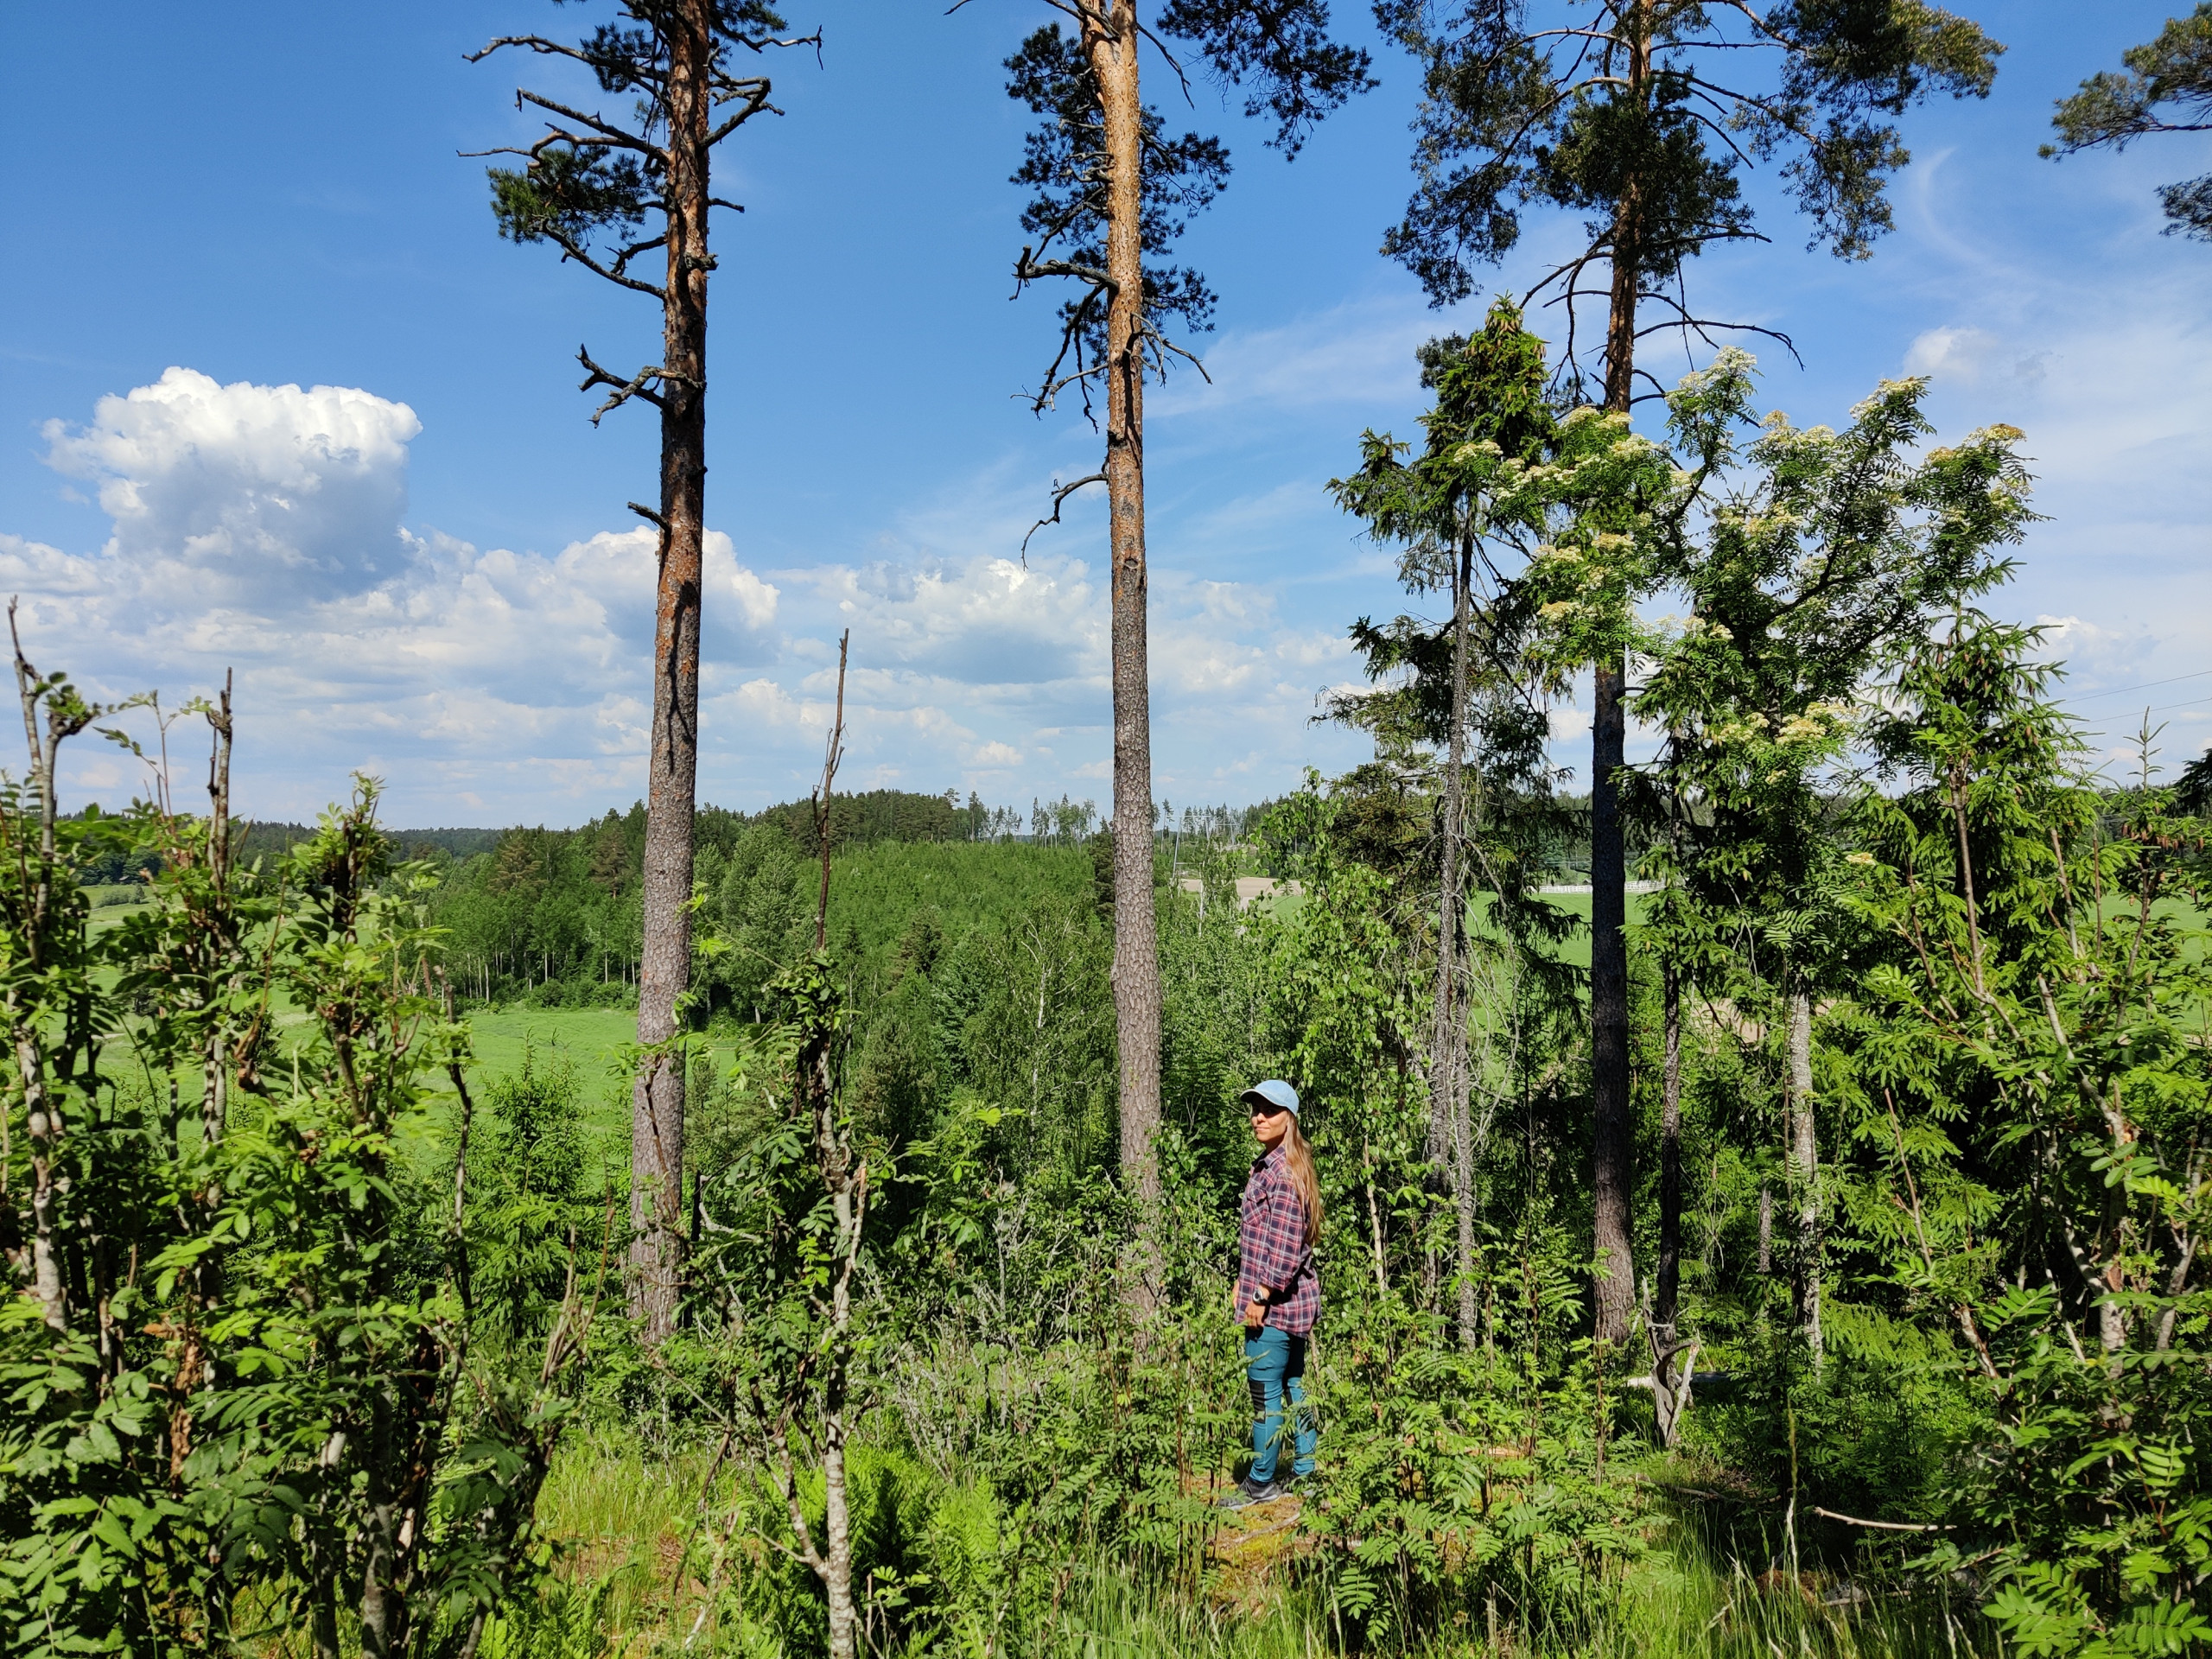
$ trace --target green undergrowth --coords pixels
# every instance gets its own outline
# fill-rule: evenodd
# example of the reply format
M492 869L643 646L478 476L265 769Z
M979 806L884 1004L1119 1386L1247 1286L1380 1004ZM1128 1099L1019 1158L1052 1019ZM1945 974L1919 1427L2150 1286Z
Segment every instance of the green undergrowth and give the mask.
M1438 1619L1403 1645L1375 1645L1332 1605L1320 1538L1304 1526L1296 1499L1224 1516L1203 1551L1175 1560L1125 1548L1054 1547L1023 1534L983 1482L940 1476L907 1453L855 1445L852 1459L857 1590L874 1607L871 1653L906 1656L1018 1654L1067 1659L1281 1659L1366 1652L1428 1656L1544 1656L1544 1659L1994 1659L2003 1649L1967 1604L1941 1582L1853 1576L1848 1562L1806 1560L1793 1573L1783 1539L1773 1554L1750 1560L1698 1516L1656 1501L1645 1516L1650 1547L1527 1630L1496 1595L1446 1601ZM535 1605L518 1611L488 1634L486 1654L586 1659L677 1652L804 1659L824 1651L821 1608L812 1583L772 1548L778 1500L760 1477L704 1446L661 1458L632 1435L603 1429L572 1440L546 1484L540 1518L559 1543L558 1569ZM801 1501L818 1529L823 1496L818 1477L802 1483ZM887 1636L895 1612L905 1634Z

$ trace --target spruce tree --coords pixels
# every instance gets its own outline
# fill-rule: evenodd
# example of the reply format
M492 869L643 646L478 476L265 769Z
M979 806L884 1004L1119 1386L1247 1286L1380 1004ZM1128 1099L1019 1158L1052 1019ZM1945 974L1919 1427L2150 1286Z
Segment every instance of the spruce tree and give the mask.
M1469 892L1466 754L1475 650L1484 656L1478 676L1491 693L1477 786L1494 770L1524 793L1541 793L1541 750L1512 681L1517 617L1511 603L1477 605L1477 575L1494 575L1496 543L1516 543L1535 524L1496 515L1498 485L1542 455L1553 435L1541 343L1525 329L1517 307L1498 301L1478 336L1432 341L1421 353L1424 384L1436 391L1422 454L1408 462L1390 436L1363 434L1361 472L1331 486L1345 509L1366 521L1376 538L1402 545L1401 578L1412 590L1448 589L1452 618L1437 632L1405 617L1386 630L1364 620L1353 630L1373 679L1410 670L1403 688L1339 698L1332 713L1378 733L1393 727L1445 750L1436 835L1439 854L1435 981L1429 1052L1430 1118L1427 1157L1448 1171L1455 1208L1457 1309L1462 1346L1475 1343L1474 1162L1479 1150L1471 1119L1466 998L1468 953L1479 945L1464 926ZM1493 846L1478 849L1507 935L1524 933L1529 867L1498 853L1497 823L1489 823Z

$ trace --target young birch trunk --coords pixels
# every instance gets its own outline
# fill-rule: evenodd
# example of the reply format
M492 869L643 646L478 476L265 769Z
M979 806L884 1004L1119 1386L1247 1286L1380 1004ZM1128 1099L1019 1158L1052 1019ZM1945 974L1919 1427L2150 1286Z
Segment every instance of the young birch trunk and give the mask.
M848 1402L852 1351L850 1281L861 1244L867 1198L867 1166L855 1160L848 1122L842 1117L836 1088L834 1012L823 1010L801 1055L800 1089L811 1096L814 1142L819 1173L833 1213L835 1276L831 1282L820 1439L823 1459L825 1554L817 1555L810 1541L806 1553L823 1585L828 1611L830 1659L856 1659L859 1621L852 1597L852 1548L845 1452L849 1439ZM826 922L832 870L831 812L835 779L842 752L842 709L849 640L849 629L841 638L835 717L813 819L820 861L816 952L826 950Z
M58 1166L63 1131L59 1098L48 1090L40 1010L19 1006L11 991L7 1007L30 1140L34 1235L32 1242L33 1287L45 1323L54 1331L67 1331L70 1311L60 1257ZM35 966L48 965L41 958L51 947L48 934L56 852L56 824L59 814L54 769L59 741L49 715L48 734L42 741L38 728L38 677L16 640L15 664L40 817L40 838L28 942ZM14 637L16 605L11 600L8 615Z
M643 919L638 1031L639 1043L658 1046L674 1036L690 968L689 910L693 878L704 481L705 331L708 274L709 86L712 41L709 0L686 0L671 10L666 190L668 229L661 453L661 517L653 673L653 710L642 894ZM657 1342L674 1327L682 1263L684 1083L682 1065L664 1060L648 1066L632 1087L631 1308L648 1342Z
M1795 1269L1796 1311L1801 1331L1817 1369L1825 1356L1821 1319L1821 1219L1815 1103L1810 1056L1811 1000L1808 993L1800 989L1789 995L1788 1036L1789 1087L1788 1113L1790 1177L1798 1194L1798 1238Z
M1671 957L1662 967L1664 1035L1659 1240L1654 1308L1655 1336L1662 1349L1674 1343L1678 1306L1681 1195L1680 1083L1681 1013L1679 974Z
M1458 1314L1461 1349L1472 1352L1478 1337L1473 1257L1474 1189L1469 1117L1469 1081L1459 964L1463 901L1460 861L1464 808L1463 753L1466 689L1465 637L1472 543L1464 539L1453 572L1452 725L1447 741L1444 810L1437 1007L1437 1052L1452 1152L1457 1234Z
M1085 42L1101 104L1108 173L1107 270L1113 286L1108 314L1108 423L1105 473L1109 490L1113 722L1115 944L1112 973L1120 1066L1120 1157L1128 1190L1148 1205L1160 1195L1154 1142L1160 1116L1160 1062L1161 1004L1153 887L1142 418L1145 350L1141 237L1141 118L1138 69L1139 32L1134 0L1115 0L1103 12L1085 11Z
M365 1465L366 1514L362 1525L361 1588L358 1608L363 1659L398 1659L406 1645L406 1599L399 1582L401 1503L393 1478L396 1446L394 1412L385 1391L378 1389L372 1403Z
M2107 1354L2116 1354L2126 1344L2128 1330L2126 1314L2118 1299L2126 1288L2126 1255L2130 1243L2125 1187L2116 1183L2106 1188L2104 1213L2098 1243L2107 1261L2100 1277L2104 1295L2097 1304L2100 1345ZM2135 1129L2120 1109L2117 1087L2102 1109L2114 1159L2125 1158L2137 1137ZM2186 1284L2185 1269L2177 1281L2177 1286Z
M1597 1287L1595 1336L1601 1344L1617 1344L1627 1337L1636 1296L1632 1246L1633 1135L1630 1118L1625 924L1625 853L1615 774L1624 762L1625 662L1616 657L1593 666L1591 878L1592 889L1591 993L1592 1041L1594 1246L1603 1275ZM1615 213L1606 353L1605 409L1625 414L1632 400L1642 202L1640 184L1632 175L1624 186ZM1649 98L1652 0L1633 0L1629 17L1628 96L1640 103Z
M830 1362L825 1379L822 1431L825 1498L826 1572L823 1574L828 1611L830 1659L856 1659L859 1620L851 1593L853 1559L845 1453L849 1436L848 1390L851 1313L849 1276L857 1253L865 1199L866 1166L853 1167L851 1151L837 1120L829 1044L825 1039L820 1048L815 1086L817 1146L825 1185L829 1188L842 1251L838 1274L832 1287Z
M61 1137L59 1109L48 1097L35 1031L25 1023L25 1015L11 1007L10 1011L16 1027L15 1047L31 1145L33 1235L33 1288L45 1323L58 1332L68 1329L67 1296L61 1273L58 1234L56 1166Z

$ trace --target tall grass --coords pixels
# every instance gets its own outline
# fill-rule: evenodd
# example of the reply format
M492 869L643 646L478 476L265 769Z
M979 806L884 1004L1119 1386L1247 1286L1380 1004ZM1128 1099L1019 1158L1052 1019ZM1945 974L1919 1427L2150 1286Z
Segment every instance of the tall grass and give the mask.
M680 1643L695 1596L686 1592L707 1570L702 1491L711 1465L710 1453L698 1448L663 1458L646 1450L634 1437L601 1427L573 1436L561 1447L539 1500L539 1524L563 1548L558 1571L563 1586L536 1622L550 1624L532 1640L565 1659L628 1652L637 1639L657 1637L675 1628Z
M1878 1598L1807 1576L1753 1575L1740 1563L1724 1568L1689 1539L1680 1548L1643 1563L1567 1628L1525 1636L1513 1625L1510 1609L1489 1605L1461 1606L1444 1630L1401 1650L1411 1659L1994 1659L2000 1649L1975 1618L1949 1606L1940 1592ZM1205 1596L1177 1596L1122 1573L1110 1560L1091 1562L1063 1606L1039 1623L1027 1652L1065 1659L1313 1659L1357 1647L1357 1638L1332 1617L1325 1591L1316 1586L1285 1586L1257 1605L1229 1605Z

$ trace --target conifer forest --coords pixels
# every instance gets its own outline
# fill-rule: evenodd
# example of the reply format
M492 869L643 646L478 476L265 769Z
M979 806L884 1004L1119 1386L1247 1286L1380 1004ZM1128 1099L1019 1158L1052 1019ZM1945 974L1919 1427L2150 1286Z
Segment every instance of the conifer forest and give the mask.
M516 0L472 53L474 235L573 296L575 419L644 446L626 504L652 638L627 661L624 801L505 828L429 829L367 760L315 823L262 810L251 789L294 739L236 679L111 696L63 612L10 607L23 744L0 772L0 1655L296 1659L1319 1659L1323 1656L1944 1659L2212 1653L2212 754L2147 714L2120 755L2069 709L2065 645L2022 601L2054 449L2021 424L1946 430L1929 375L1869 380L1849 409L1784 410L1788 308L1726 316L1713 262L1880 268L1929 111L1978 106L2005 72L2006 7L1964 0L973 0L937 22L957 44L982 10L1022 18L996 74L1023 135L1005 154L1004 327L1033 364L1014 412L1078 443L1088 471L1033 490L1008 565L1084 550L1102 663L1090 792L861 775L852 760L884 642L855 620L829 636L809 779L763 772L709 804L702 746L743 744L709 683L729 596L709 416L762 396L737 250L766 235L759 133L817 120L785 87L836 81L840 39L876 8L747 0ZM1345 431L1310 489L1376 576L1308 724L1358 757L1171 804L1156 782L1166 676L1147 547L1205 505L1147 482L1147 410L1234 380L1205 350L1219 292L1190 239L1233 208L1232 178L1301 166L1385 84L1411 79L1410 165L1369 191L1383 259L1433 307L1415 425ZM2063 86L2045 130L2069 181L2126 149L2185 174L2212 115L2212 3L2196 3ZM1263 1079L1293 1090L1317 1315L1299 1405L1262 1404L1243 1216ZM2212 181L2144 200L2177 246L2212 240ZM851 461L899 437L852 387ZM92 805L71 768L99 751L131 804Z

